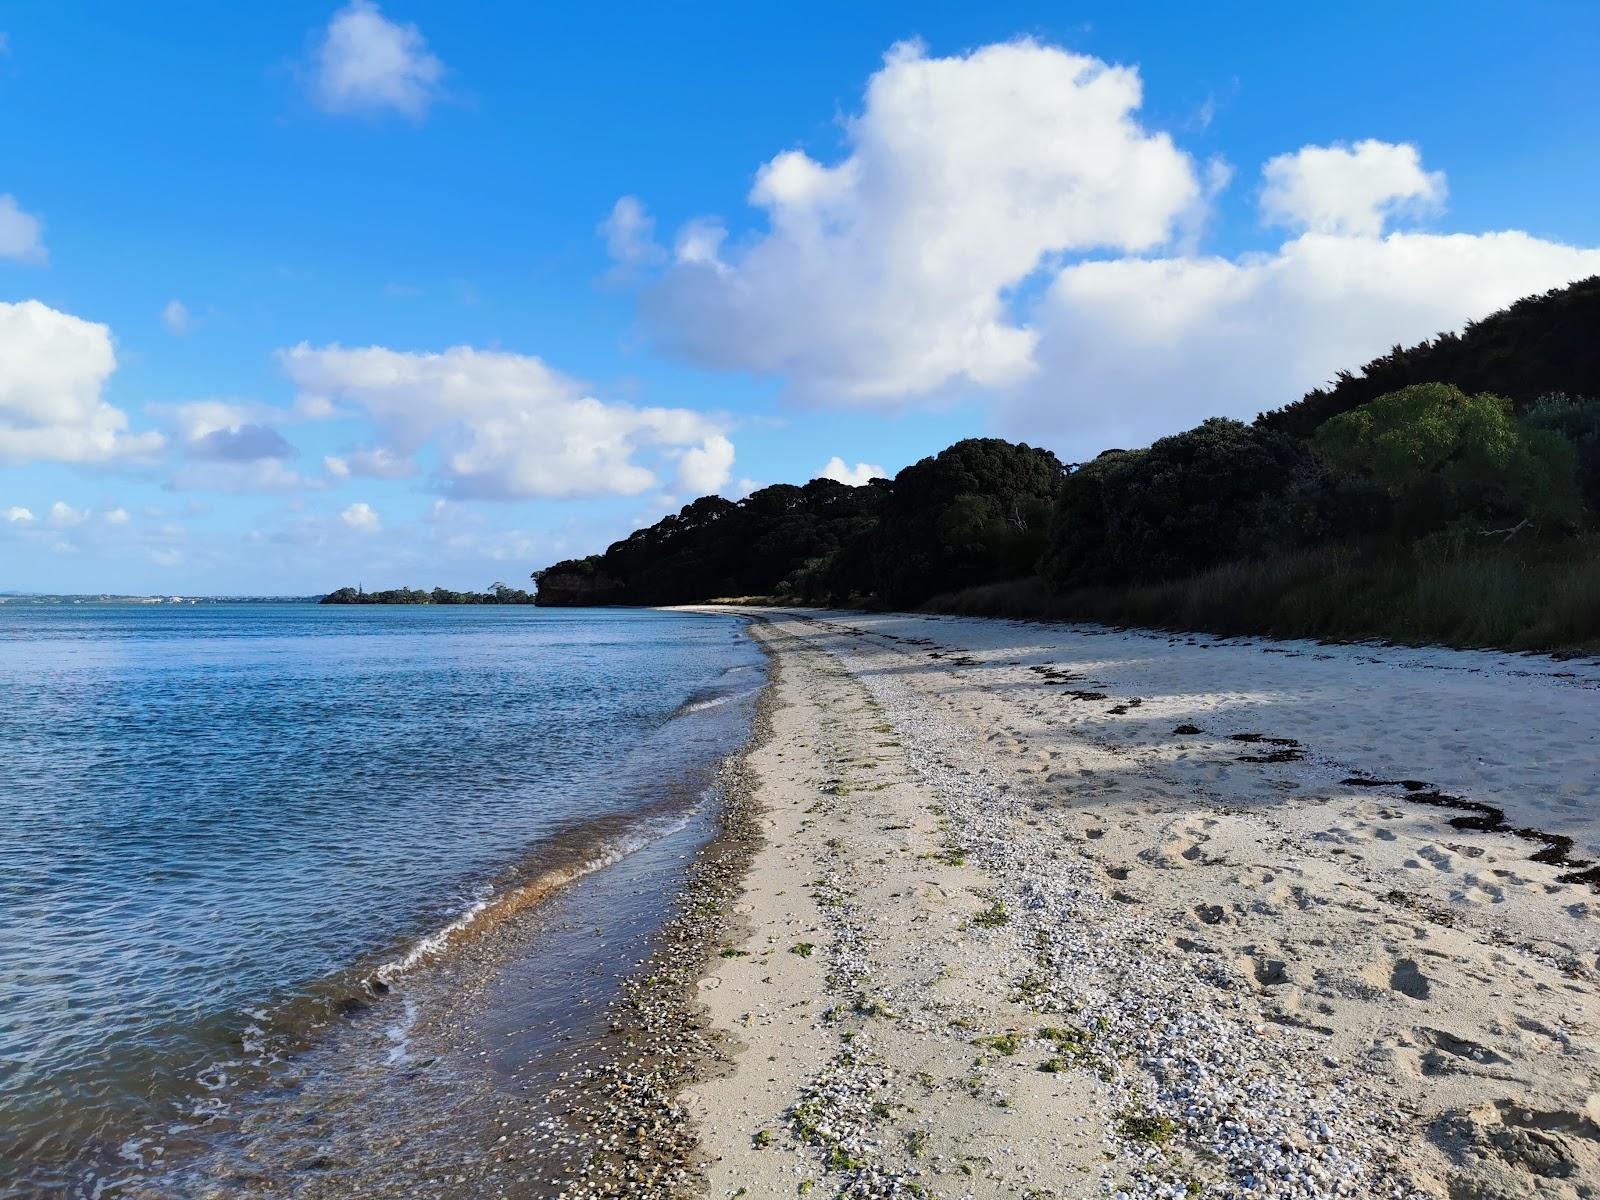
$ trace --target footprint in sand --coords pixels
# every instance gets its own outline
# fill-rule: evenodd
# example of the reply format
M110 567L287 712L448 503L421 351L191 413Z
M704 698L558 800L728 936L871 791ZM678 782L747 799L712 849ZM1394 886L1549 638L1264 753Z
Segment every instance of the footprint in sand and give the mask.
M1429 844L1419 849L1413 857L1406 860L1404 864L1407 868L1418 869L1429 867L1441 872L1450 872L1454 870L1455 859L1453 855L1436 845Z
M1459 887L1451 891L1451 899L1461 903L1475 905L1504 903L1506 896L1505 889L1497 884L1489 882L1480 876L1474 874L1464 876Z
M1140 857L1155 866L1171 869L1207 864L1212 861L1204 847L1211 839L1207 831L1219 823L1213 819L1190 820L1182 819L1169 824L1163 831L1164 837L1159 844L1141 852Z
M1510 1065L1511 1060L1488 1047L1442 1030L1421 1028L1415 1031L1416 1040L1432 1048L1422 1054L1421 1063L1422 1072L1426 1075L1456 1073L1474 1073L1468 1063L1481 1067Z
M1361 979L1374 990L1383 989L1417 1000L1427 1000L1431 993L1431 981L1423 973L1415 960L1408 958L1392 958L1372 962L1359 972Z
M1389 984L1390 988L1414 999L1424 1000L1429 997L1431 989L1429 980L1422 973L1416 962L1411 959L1402 959L1395 962L1390 973Z

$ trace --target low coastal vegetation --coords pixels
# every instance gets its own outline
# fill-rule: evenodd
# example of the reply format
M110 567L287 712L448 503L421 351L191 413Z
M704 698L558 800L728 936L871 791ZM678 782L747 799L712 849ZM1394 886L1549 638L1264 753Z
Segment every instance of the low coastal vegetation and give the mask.
M321 598L321 604L432 605L476 605L499 604L526 605L536 603L536 598L533 593L497 582L484 592L458 591L437 587L430 590L402 588L368 592L358 587L343 587Z
M1392 352L1249 424L1217 417L1141 449L1111 449L1084 463L1064 464L1047 450L997 439L968 439L886 478L855 488L826 479L760 489L739 502L706 496L597 555L556 564L534 574L541 605L689 603L722 597L1138 624L1241 634L1391 639L1543 650L1600 648L1600 276L1516 304L1461 331Z

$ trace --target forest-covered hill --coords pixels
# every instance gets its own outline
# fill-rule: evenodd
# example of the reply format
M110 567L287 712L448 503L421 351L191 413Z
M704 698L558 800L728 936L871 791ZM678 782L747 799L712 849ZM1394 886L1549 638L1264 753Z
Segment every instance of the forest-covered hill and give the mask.
M1217 417L1142 449L1109 451L1084 464L1063 464L1047 450L997 439L966 439L887 478L855 488L826 479L762 488L739 502L708 495L589 558L561 562L534 573L540 605L669 604L733 597L904 608L931 601L969 611L997 610L1257 632L1371 635L1554 646L1600 642L1600 571L1595 552L1600 506L1600 276L1521 302L1454 333L1393 352L1249 424ZM1497 613L1487 624L1467 608Z

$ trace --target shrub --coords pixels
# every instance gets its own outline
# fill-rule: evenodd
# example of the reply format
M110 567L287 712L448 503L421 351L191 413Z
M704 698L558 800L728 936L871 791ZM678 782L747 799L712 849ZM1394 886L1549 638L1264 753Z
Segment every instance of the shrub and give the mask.
M1540 398L1523 418L1529 428L1559 434L1571 444L1576 459L1578 489L1583 502L1591 514L1600 514L1600 401L1569 397L1560 393L1553 393Z

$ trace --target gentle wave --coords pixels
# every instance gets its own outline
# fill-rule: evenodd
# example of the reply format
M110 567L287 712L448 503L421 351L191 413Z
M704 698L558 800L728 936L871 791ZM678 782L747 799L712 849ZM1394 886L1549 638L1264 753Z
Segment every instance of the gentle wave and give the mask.
M736 701L746 700L756 695L759 689L750 689L742 691L725 693L704 699L685 702L673 715L682 716L715 708Z
M399 957L385 963L372 972L373 991L382 992L393 988L398 980L420 964L435 959L466 940L482 936L538 904L562 888L618 862L652 842L684 827L686 816L669 822L651 822L610 841L597 853L575 864L542 869L535 877L479 899L449 923L412 943Z

